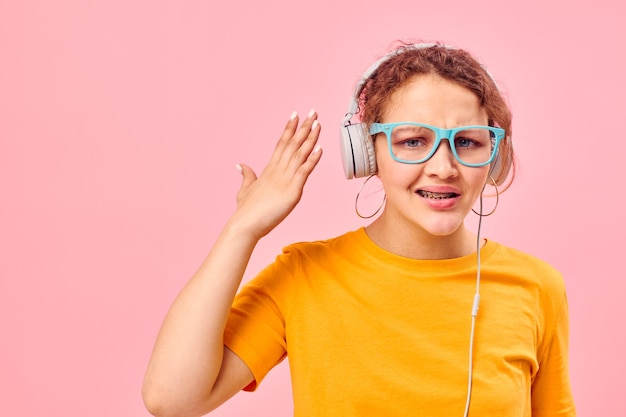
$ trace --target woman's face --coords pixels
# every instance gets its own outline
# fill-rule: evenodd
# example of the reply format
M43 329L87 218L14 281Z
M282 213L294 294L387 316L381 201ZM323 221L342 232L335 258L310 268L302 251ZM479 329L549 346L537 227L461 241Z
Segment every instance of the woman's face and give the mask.
M385 135L380 133L374 141L379 175L387 197L387 201L383 215L395 225L404 228L418 228L434 236L449 236L461 231L464 219L479 196L488 176L489 167L468 167L461 164L455 159L447 140L443 140L434 155L422 164L405 164L393 160L389 152ZM419 122L443 128L451 128L468 125L488 125L488 118L474 93L456 83L434 75L418 75L391 96L382 117L381 123L404 122Z

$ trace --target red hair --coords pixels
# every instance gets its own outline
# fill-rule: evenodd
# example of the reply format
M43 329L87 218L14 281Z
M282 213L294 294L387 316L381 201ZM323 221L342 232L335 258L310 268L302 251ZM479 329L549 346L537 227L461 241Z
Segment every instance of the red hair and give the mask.
M499 155L503 168L496 174L499 178L493 178L498 185L503 184L510 169L512 172L511 179L505 188L506 189L514 177L515 171L514 155L511 140L511 132L512 113L493 79L482 65L466 51L449 47L441 44L434 44L430 46L423 46L419 45L403 45L397 48L379 66L363 85L358 95L361 121L368 125L380 121L393 93L403 86L416 75L433 74L454 82L468 89L478 97L480 105L488 115L490 125L501 127L506 133L499 146Z

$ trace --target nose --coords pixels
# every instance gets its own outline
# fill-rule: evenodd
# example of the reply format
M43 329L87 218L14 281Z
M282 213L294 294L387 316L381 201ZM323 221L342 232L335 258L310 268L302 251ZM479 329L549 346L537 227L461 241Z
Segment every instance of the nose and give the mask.
M425 165L424 172L430 176L436 176L445 179L455 177L458 173L457 166L457 162L451 149L449 140L443 139L440 143L434 154L424 163Z

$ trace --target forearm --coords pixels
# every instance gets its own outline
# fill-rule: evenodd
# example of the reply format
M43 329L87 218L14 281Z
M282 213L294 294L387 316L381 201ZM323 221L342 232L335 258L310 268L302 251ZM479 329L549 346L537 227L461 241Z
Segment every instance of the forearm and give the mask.
M144 397L156 396L161 403L184 403L193 404L209 397L221 367L223 351L223 331L228 314L252 251L258 240L253 234L242 230L241 224L231 219L219 236L206 259L177 297L166 316L154 347L144 381Z

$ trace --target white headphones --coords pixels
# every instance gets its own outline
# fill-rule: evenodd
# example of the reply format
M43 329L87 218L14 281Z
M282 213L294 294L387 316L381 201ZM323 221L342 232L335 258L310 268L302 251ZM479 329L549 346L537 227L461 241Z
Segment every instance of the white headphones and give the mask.
M341 152L345 175L347 179L365 177L377 173L377 167L373 139L369 133L365 123L351 123L352 118L358 109L358 100L364 85L383 62L396 55L398 51L393 51L379 59L366 70L357 83L346 114L342 122L341 131ZM490 175L496 178L505 178L510 166L504 166L503 160L498 152L490 170ZM419 49L440 46L451 49L457 49L449 46L431 43L420 43L407 46L411 49ZM485 70L497 88L497 84L489 72ZM506 167L507 172L503 172Z

